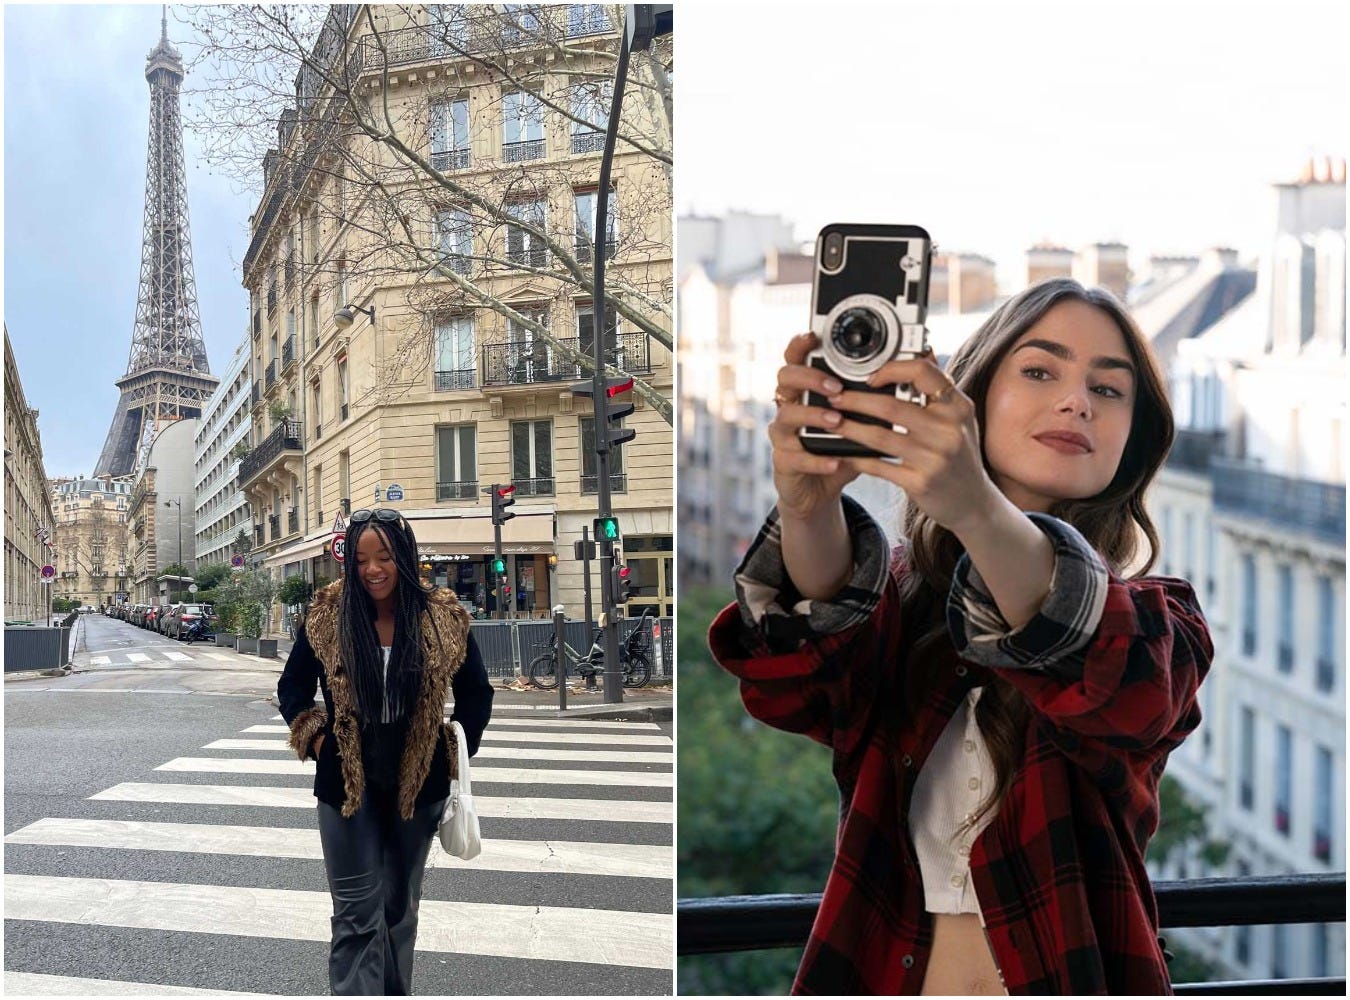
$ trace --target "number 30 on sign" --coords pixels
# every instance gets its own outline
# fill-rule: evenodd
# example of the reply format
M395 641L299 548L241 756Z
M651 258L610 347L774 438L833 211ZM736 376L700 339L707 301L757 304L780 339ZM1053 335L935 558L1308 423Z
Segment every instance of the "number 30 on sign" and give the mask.
M333 557L337 562L342 563L345 561L345 535L340 535L333 538L331 542L330 549Z

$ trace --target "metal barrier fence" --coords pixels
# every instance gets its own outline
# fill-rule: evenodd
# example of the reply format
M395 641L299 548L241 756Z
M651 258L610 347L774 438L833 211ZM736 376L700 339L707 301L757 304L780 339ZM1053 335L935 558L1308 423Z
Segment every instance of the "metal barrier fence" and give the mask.
M31 626L5 626L4 657L4 672L51 669L63 666L70 660L71 627Z
M1346 914L1346 876L1344 872L1161 881L1153 883L1161 928L1204 927L1302 923L1344 923ZM805 944L822 897L820 893L682 899L677 902L677 954L683 956L789 947L800 948ZM1345 976L1321 978L1178 984L1173 987L1176 995L1345 995Z
M523 619L514 621L476 621L471 624L471 630L483 657L488 673L495 676L511 676L526 669L533 658L549 650L549 639L553 632L552 621ZM650 634L654 623L658 623L661 631L660 642L651 642L652 681L673 680L674 627L672 618L649 618L642 625ZM592 641L584 621L567 621L565 625L565 641L583 655L590 648ZM640 619L632 618L620 622L620 642L625 641L638 626Z

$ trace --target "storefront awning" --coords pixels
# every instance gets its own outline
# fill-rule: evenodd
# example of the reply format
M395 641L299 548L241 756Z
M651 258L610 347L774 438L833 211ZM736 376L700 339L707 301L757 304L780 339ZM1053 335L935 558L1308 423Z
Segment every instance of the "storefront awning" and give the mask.
M490 517L465 517L445 516L409 519L418 543L419 551L436 554L488 555L495 551L494 530ZM553 514L520 514L502 526L503 551L507 554L549 553L554 550Z

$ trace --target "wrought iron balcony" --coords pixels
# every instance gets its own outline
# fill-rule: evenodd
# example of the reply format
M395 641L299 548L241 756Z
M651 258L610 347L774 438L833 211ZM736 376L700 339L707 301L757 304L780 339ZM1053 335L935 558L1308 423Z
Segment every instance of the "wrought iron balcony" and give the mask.
M271 467L279 457L286 452L302 450L303 433L301 423L291 418L286 418L279 422L259 446L252 450L240 463L239 482L241 487L247 484Z
M280 526L280 515L273 514L268 516L267 520L269 529L269 536L271 541L276 541L281 537Z
M259 337L261 330L261 314L260 310L255 310L253 313L253 323L252 328L254 337Z
M441 256L440 262L442 266L462 275L470 275L472 268L472 257L467 254L457 253L446 249Z
M569 5L566 9L568 13L566 29L567 37L572 38L607 33L613 30L606 12L598 5Z
M283 371L296 361L295 343L296 339L294 335L290 335L286 339L283 345L281 358Z
M294 534L300 530L299 525L299 513L297 508L291 508L288 513L287 522L287 527L288 533Z
M1221 512L1260 520L1284 529L1303 532L1323 542L1344 546L1345 534L1346 485L1293 478L1254 468L1247 464L1216 458L1212 464L1215 510Z
M254 528L254 542L255 546L260 546L265 543L264 530L264 526L259 525Z
M516 489L516 496L532 497L537 496L555 496L555 480L551 478L520 479L513 479L512 482Z
M274 357L267 365L265 371L265 387L268 391L274 386L277 376L277 361Z
M519 247L514 249L508 248L507 259L513 263L536 268L545 268L549 266L550 260L550 254L546 247Z
M605 131L589 131L574 132L571 136L571 153L576 154L585 154L603 152L605 140Z
M356 73L379 73L388 68L429 61L443 62L482 54L561 43L567 38L612 33L614 29L603 12L564 6L538 6L515 13L515 23L507 22L501 14L486 6L480 14L471 7L461 9L457 16L443 23L411 27L383 32L378 39L368 36L362 38L355 69Z
M470 164L470 149L456 149L436 152L431 152L430 161L432 168L439 171L454 171L467 169Z
M277 288L274 280L269 286L267 293L267 309L269 317L276 311L277 305Z
M1345 872L1276 876L1160 881L1153 884L1161 929L1309 923L1344 923L1345 919ZM821 900L820 893L747 896L679 900L677 906L677 955L682 956L713 954L777 948L799 948L805 944ZM1344 976L1297 980L1176 984L1176 995L1345 995Z
M474 481L446 482L437 482L437 501L446 500L464 500L477 498L478 482Z
M288 256L284 263L284 277L285 287L288 289L292 287L294 282L296 268L294 256Z
M1204 473L1209 470L1211 458L1221 454L1225 436L1223 431L1194 430L1187 428L1178 428L1175 434L1172 447L1166 458L1166 464L1170 467L1191 472Z
M582 264L588 264L592 261L594 245L592 241L577 240L574 245L574 252L578 262ZM611 260L616 256L617 242L613 240L607 240L604 244L605 260Z
M525 162L544 158L545 152L545 141L540 139L503 143L503 162L508 163Z
M589 372L579 362L562 358L565 350L590 358L594 342L589 338L558 338L562 351L543 341L515 341L484 346L484 385L524 385L565 380L575 380L586 376ZM644 333L618 334L615 348L608 352L605 362L627 373L650 373L651 367L648 340Z
M471 369L435 372L435 391L447 391L475 389L477 380L477 370Z
M251 397L251 404L254 408L260 405L262 397L262 384L260 380L254 380L252 384Z
M598 494L599 475L593 473L581 476L581 494ZM611 492L626 493L626 473L611 473L609 478Z

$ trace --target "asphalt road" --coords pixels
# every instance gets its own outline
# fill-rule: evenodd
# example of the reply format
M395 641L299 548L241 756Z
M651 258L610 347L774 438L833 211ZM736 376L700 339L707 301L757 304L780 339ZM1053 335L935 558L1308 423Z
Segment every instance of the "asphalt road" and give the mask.
M195 644L191 647L92 614L71 676L5 684L5 963L6 993L105 992L97 981L288 995L324 995L330 906L315 824L310 774L284 747L285 729L268 700L281 664ZM473 863L434 857L424 887L415 990L428 994L664 994L672 991L672 748L667 725L549 718L528 706L500 704L473 769L487 851Z

